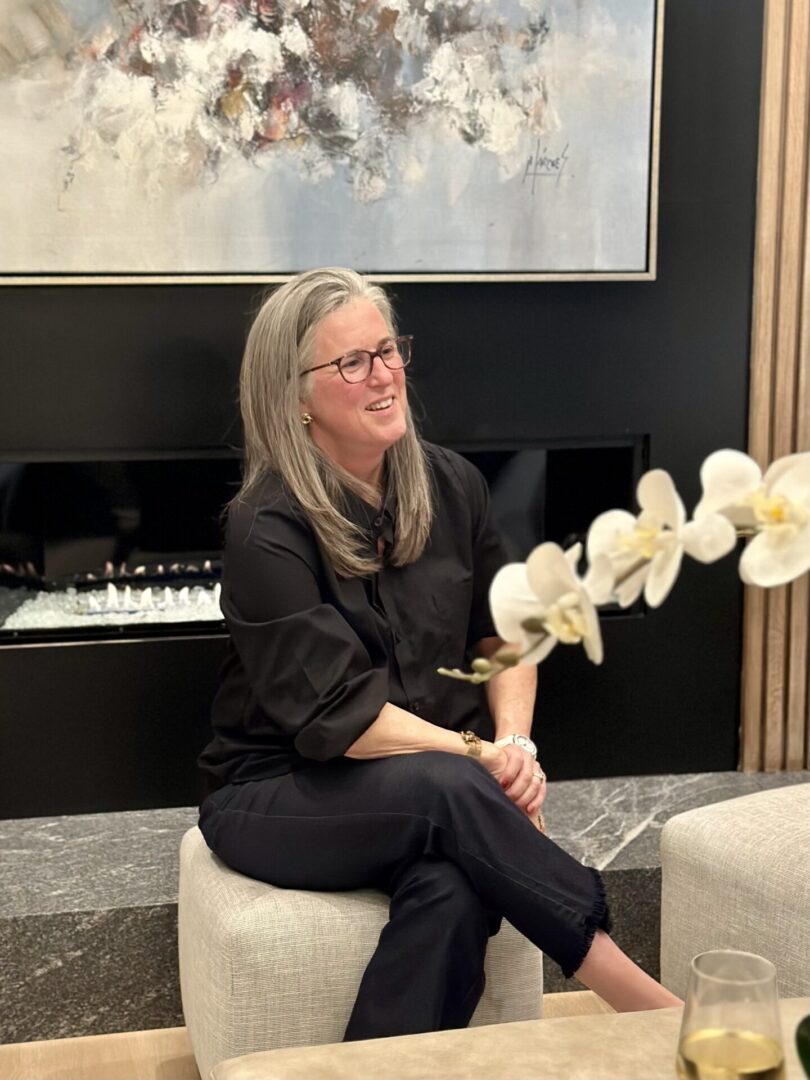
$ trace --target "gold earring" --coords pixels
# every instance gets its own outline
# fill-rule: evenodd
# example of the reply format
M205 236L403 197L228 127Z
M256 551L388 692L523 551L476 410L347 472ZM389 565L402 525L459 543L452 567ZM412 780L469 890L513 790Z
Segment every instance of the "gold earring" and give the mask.
M312 422L313 418L307 411L301 416L301 421L304 426L308 426Z

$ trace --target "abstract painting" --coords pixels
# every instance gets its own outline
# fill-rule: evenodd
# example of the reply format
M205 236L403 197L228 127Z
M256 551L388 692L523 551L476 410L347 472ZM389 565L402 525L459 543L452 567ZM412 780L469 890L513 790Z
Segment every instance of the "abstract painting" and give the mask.
M347 265L389 279L416 277L654 276L658 100L661 0L6 0L0 16L0 277L3 281L214 280L270 279L316 265Z

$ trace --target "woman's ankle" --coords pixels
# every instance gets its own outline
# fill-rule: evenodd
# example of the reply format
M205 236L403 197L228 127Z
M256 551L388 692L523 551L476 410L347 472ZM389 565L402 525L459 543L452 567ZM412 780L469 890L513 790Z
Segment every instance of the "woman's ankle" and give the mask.
M576 973L576 977L604 1000L618 1012L641 1011L680 1006L683 1002L635 964L603 931L597 931L585 960Z

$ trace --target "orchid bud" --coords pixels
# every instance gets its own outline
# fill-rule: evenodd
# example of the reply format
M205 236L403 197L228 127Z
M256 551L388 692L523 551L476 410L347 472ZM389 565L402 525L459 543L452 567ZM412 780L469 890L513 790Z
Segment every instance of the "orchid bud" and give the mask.
M494 654L493 659L499 664L504 667L513 667L518 665L519 661L519 656L514 650L507 648L501 648Z
M478 657L472 661L471 666L473 671L480 674L488 674L492 669L491 663L486 659L482 657Z
M544 620L542 618L535 616L529 616L520 623L522 629L531 634L538 634L547 632Z

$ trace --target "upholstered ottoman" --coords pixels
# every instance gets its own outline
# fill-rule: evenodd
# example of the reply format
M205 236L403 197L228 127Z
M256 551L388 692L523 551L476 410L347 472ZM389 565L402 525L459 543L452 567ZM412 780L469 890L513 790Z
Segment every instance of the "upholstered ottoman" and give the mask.
M777 968L780 994L786 998L810 994L810 783L763 791L685 812L670 819L662 830L661 978L664 985L678 995L685 994L691 958L704 950L730 948L757 953L770 959Z
M287 890L260 883L230 870L210 851L196 826L185 834L181 845L178 919L181 994L185 1020L201 1076L205 1078L216 1063L232 1057L266 1049L340 1042L365 968L388 916L388 899L382 894L368 889L345 893ZM542 1008L542 953L504 921L501 932L490 941L486 964L487 986L471 1024L480 1025L538 1018Z

